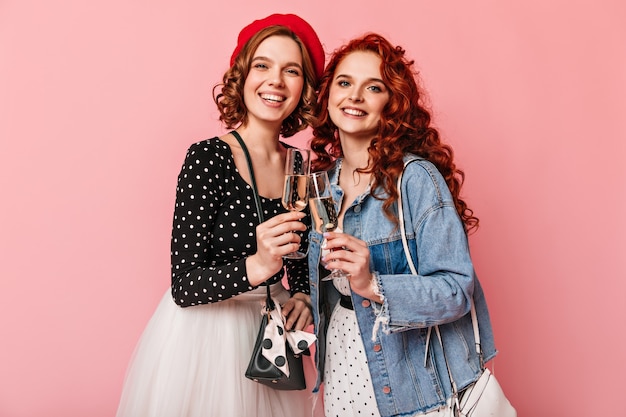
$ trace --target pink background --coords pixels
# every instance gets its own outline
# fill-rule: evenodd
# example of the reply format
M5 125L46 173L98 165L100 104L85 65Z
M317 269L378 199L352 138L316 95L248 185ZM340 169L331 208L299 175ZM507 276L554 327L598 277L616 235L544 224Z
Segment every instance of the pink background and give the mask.
M113 417L126 367L138 337L169 283L169 237L176 179L187 145L222 132L211 97L212 86L221 79L240 27L274 11L299 13L312 23L329 51L349 38L374 29L405 47L417 62L435 110L435 120L467 175L465 194L483 225L471 239L473 255L488 297L500 353L496 361L496 375L521 416L591 416L620 414L626 370L625 306L626 258L626 99L626 8L620 0L402 1L317 1L81 0L0 0L0 179L2 188L0 251L2 269L0 284L0 417ZM305 143L306 134L291 143Z

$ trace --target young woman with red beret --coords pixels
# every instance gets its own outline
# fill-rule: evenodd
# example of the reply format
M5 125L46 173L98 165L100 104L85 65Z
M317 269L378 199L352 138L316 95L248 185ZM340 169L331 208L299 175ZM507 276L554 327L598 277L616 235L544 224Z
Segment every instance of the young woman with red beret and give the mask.
M301 212L288 212L281 205L286 147L278 138L288 137L310 125L313 120L317 81L323 71L324 51L316 33L307 22L295 15L275 14L253 22L242 30L219 92L214 97L224 126L235 131L190 145L178 178L171 244L171 292L166 293L141 337L128 370L117 417L252 417L297 417L311 414L310 389L302 391L278 391L244 378L260 322L261 302L265 299L266 285L270 285L272 296L281 302L287 329L302 330L312 323L307 259L284 260L283 256L308 244L307 229L308 216ZM265 220L259 225L245 154L235 135L239 136L249 150ZM280 283L286 270L289 292Z

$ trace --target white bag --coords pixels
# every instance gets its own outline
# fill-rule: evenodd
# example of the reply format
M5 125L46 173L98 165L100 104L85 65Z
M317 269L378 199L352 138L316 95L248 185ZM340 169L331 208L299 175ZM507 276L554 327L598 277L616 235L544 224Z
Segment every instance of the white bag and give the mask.
M482 375L475 383L462 393L459 402L460 409L459 415L463 417L481 417L485 416L502 417L517 417L516 411L512 406L506 397L500 385L488 368L485 368Z

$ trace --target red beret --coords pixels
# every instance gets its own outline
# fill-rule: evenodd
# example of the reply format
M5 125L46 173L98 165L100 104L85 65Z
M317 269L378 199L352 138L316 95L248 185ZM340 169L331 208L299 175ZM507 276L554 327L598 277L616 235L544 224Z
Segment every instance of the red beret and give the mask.
M270 26L276 25L285 26L295 33L305 46L311 58L315 73L318 79L322 76L325 62L325 54L321 43L314 29L304 20L298 16L293 14L274 14L265 18L255 21L243 28L239 34L236 47L231 57L230 64L232 66L237 56L245 44L259 31Z

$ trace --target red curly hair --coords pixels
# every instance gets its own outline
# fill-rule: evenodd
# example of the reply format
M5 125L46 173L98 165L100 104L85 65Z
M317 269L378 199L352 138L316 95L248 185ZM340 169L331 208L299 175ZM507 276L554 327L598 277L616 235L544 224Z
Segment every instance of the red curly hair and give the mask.
M364 173L371 173L373 177L372 190L382 188L387 195L383 207L386 216L397 224L398 220L392 209L398 197L396 181L403 168L403 156L409 152L432 162L443 176L451 192L456 209L463 222L468 233L478 228L479 221L465 202L459 197L464 178L464 172L457 168L453 159L453 148L442 142L438 130L431 125L431 115L423 103L425 94L418 84L417 74L413 69L414 61L406 58L404 49L399 46L394 46L382 36L372 33L351 41L334 52L321 79L316 110L318 123L314 129L310 147L318 158L312 163L315 170L327 170L333 166L335 159L343 156L337 128L330 119L328 109L329 94L335 71L340 62L349 54L356 51L371 51L381 58L381 71L382 79L389 92L389 100L382 113L377 133L370 143L368 150L370 160L368 168L357 170ZM384 198L372 194L376 198Z

